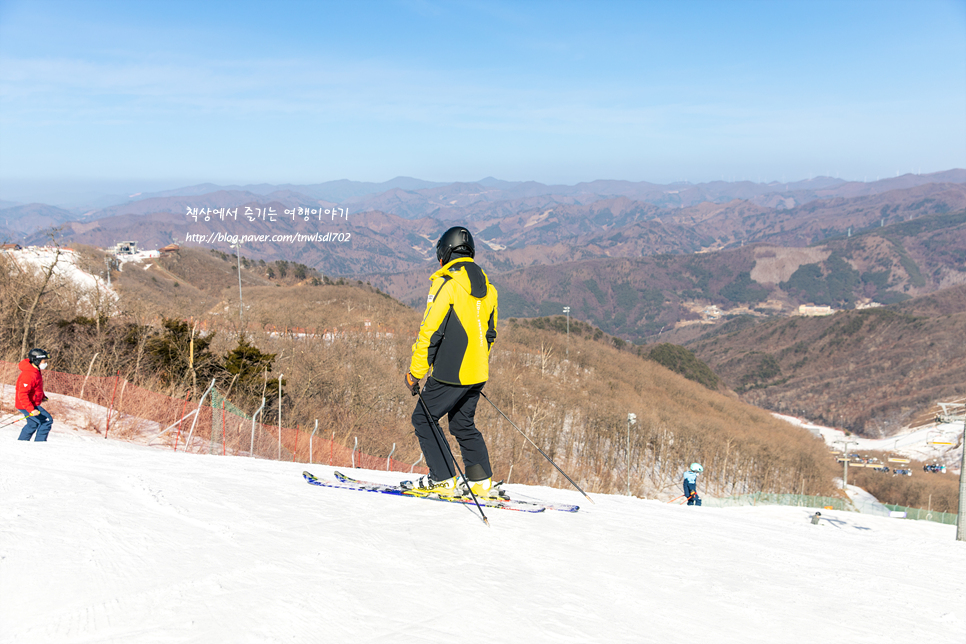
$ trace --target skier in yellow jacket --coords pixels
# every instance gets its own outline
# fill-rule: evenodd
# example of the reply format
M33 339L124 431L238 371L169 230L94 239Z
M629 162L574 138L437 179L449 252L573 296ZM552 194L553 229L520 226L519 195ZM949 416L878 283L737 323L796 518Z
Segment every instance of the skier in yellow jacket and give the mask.
M419 392L419 380L428 377L420 395L433 416L430 420L421 404L417 404L412 416L412 421L430 472L414 481L403 482L403 488L443 496L467 495L470 488L477 496L490 498L502 496L502 492L492 483L492 474L486 444L474 421L477 403L488 376L489 353L497 334L497 291L489 282L486 275L474 261L475 247L471 233L465 227L452 227L442 235L436 246L440 269L433 274L426 309L412 353L406 384L415 394ZM468 483L458 480L454 465L433 426L444 415L448 416L450 433L458 440Z

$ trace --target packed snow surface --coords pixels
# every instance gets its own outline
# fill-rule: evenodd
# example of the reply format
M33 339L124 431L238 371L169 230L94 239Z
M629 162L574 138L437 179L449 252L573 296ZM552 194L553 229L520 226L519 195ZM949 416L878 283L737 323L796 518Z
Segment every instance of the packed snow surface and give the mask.
M926 462L944 463L958 471L962 456L962 448L959 444L963 431L963 422L933 423L917 428L906 428L894 435L884 438L866 438L852 434L848 435L842 430L812 423L796 417L773 413L775 417L800 427L807 429L817 436L821 436L829 447L841 450L847 440L849 453L862 453L870 451L884 451ZM882 464L894 467L891 463L886 462Z
M619 496L596 495L592 506L575 491L510 485L510 494L582 505L579 513L548 512L536 515L490 509L488 528L465 506L306 485L300 474L306 468L322 477L332 468L245 458L186 454L112 440L56 423L48 443L18 442L19 423L0 430L0 643L334 642L343 643L667 642L764 643L962 641L966 638L966 543L956 541L954 526L824 510L820 525L809 523L813 509L784 507L696 508ZM352 470L357 478L398 482L399 473Z

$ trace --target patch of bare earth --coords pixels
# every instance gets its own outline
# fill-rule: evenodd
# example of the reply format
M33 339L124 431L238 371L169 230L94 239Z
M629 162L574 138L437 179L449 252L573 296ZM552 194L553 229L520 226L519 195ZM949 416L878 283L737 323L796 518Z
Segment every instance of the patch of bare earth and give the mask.
M751 279L761 284L776 284L788 280L791 276L801 265L821 262L828 258L832 252L825 248L794 248L772 247L760 247L755 249L755 265L751 272Z

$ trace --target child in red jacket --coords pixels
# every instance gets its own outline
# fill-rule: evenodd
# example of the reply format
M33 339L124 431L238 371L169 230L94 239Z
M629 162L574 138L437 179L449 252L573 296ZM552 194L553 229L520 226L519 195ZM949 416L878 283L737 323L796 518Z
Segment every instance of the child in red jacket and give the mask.
M47 368L49 355L44 350L35 348L28 353L28 357L20 362L19 366L21 373L17 380L15 404L18 410L25 415L27 423L22 430L18 440L30 441L31 436L35 436L35 442L46 441L53 422L52 416L39 405L47 399L43 390L43 380L41 371Z

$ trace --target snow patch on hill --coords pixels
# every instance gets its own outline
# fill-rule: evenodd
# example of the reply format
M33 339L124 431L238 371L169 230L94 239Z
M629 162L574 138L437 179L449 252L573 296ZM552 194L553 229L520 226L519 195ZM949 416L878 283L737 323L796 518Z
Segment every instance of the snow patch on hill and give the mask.
M116 302L119 295L99 276L91 274L80 267L79 262L79 256L74 250L67 248L36 247L32 246L18 250L9 250L1 251L9 257L24 271L39 272L46 271L56 259L53 275L79 287L84 291L105 294Z

